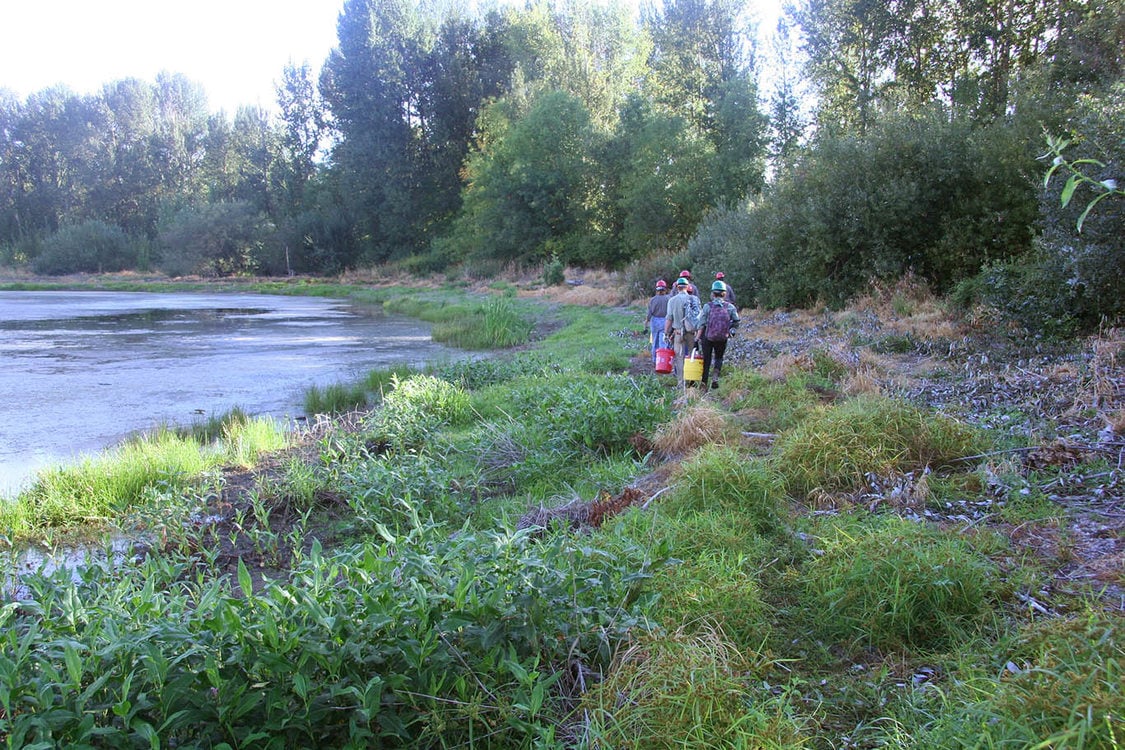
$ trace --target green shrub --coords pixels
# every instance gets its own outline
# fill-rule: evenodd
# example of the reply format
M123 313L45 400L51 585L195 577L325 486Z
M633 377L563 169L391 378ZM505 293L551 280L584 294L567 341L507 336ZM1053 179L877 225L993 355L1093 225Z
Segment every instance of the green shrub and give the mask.
M940 414L931 415L909 405L879 396L862 396L819 409L795 427L779 437L775 446L775 458L791 492L799 495L817 488L830 491L851 489L862 485L867 474L882 476L944 466L954 459L978 452L981 439L966 426Z
M138 258L135 244L121 228L99 220L88 220L78 224L65 226L43 240L38 255L34 260L33 267L37 273L52 275L75 273L91 273L114 272L136 267Z
M826 529L817 543L825 554L809 559L803 574L809 599L810 620L827 636L886 649L904 647L937 647L964 633L986 615L995 596L999 570L959 537L893 516L853 522L842 518Z
M661 278L670 284L677 278L682 270L692 268L692 257L686 250L673 252L668 251L648 255L631 263L623 272L625 288L630 296L635 299L648 299L654 294L655 282Z
M229 276L249 273L259 268L263 257L276 242L275 229L271 222L248 202L236 201L228 203L213 203L181 209L162 229L159 236L161 250L160 267L167 275L176 276L195 274L207 276Z
M551 259L544 265L542 276L543 283L548 286L558 286L565 283L565 266L557 253L552 255Z
M744 209L750 214L746 220L718 219L694 243L701 248L734 248L728 256L713 250L740 293L753 290L760 305L798 307L821 302L838 306L869 288L872 279L894 280L912 271L940 294L990 261L1022 256L1030 250L1037 198L1025 174L1032 161L1021 131L1004 123L980 128L936 114L885 117L862 135L824 133L796 166L782 175L760 201Z

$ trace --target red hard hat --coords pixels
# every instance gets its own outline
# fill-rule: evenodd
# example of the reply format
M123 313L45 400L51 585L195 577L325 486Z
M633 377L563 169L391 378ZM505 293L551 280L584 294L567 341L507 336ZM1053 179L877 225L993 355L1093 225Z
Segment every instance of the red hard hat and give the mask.
M688 270L684 270L680 272L680 277L682 277L690 279L691 277L691 272Z
M656 282L656 288L659 289L665 289L668 287L667 286L666 282L662 279L661 279Z
M721 271L720 271L715 274L715 278L720 280L724 278L725 278L725 274Z

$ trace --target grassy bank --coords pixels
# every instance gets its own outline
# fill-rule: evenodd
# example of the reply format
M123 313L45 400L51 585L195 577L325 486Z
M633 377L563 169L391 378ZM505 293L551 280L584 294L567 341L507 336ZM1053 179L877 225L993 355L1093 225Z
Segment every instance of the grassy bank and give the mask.
M28 598L0 606L0 735L9 746L555 748L1119 747L1124 738L1119 568L1086 584L1059 585L1058 571L1084 554L1058 487L1097 486L1120 498L1120 469L1112 452L1089 451L1066 462L1027 458L1057 429L1005 407L971 413L925 405L942 389L968 388L958 363L936 360L927 371L929 399L916 398L896 362L921 371L920 352L954 350L944 338L915 346L898 361L878 350L889 338L923 341L921 332L860 331L857 315L797 321L801 331L850 343L817 343L806 354L771 353L767 315L745 315L745 337L717 392L683 394L648 371L635 319L602 307L552 307L502 295L488 300L453 290L367 292L394 310L450 322L490 314L519 324L485 329L526 331L535 344L476 360L373 375L356 389L373 409L316 421L289 452L255 474L202 471L206 483L153 483L137 502L108 506L124 527L161 530L140 560L91 564L77 581L65 572L27 577ZM357 404L320 395L325 411ZM1029 546L1028 539L1052 534L1058 545Z

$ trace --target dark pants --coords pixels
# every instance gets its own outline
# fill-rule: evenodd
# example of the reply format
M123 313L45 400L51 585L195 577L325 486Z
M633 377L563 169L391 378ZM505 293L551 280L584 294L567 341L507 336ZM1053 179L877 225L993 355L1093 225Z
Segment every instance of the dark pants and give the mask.
M714 359L714 378L717 382L721 372L725 351L727 344L727 340L715 341L714 342L706 338L702 338L700 344L701 353L703 361L702 384L704 387L710 382L709 377L711 372L712 358Z

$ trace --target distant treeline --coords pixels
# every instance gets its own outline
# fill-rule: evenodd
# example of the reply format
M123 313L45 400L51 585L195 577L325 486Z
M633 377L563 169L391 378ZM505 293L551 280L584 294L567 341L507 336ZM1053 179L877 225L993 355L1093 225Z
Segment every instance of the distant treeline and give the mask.
M112 82L88 97L55 87L19 100L0 91L0 263L47 274L139 268L182 274L327 273L388 263L419 274L456 269L473 276L547 264L630 269L639 289L679 265L725 270L744 304L840 303L874 281L912 274L940 291L1001 303L1017 294L1027 317L1048 317L1067 330L1121 317L1125 253L1120 194L1099 203L1076 232L1076 218L1101 187L1121 178L1125 0L800 1L788 9L763 49L739 0L663 0L635 13L620 2L545 0L469 14L420 8L411 0L346 0L338 20L338 42L315 79L309 66L290 66L280 73L277 116L256 108L211 114L201 87L175 74ZM1061 202L1064 178L1044 186L1046 135L1071 138L1067 158L1091 176Z

